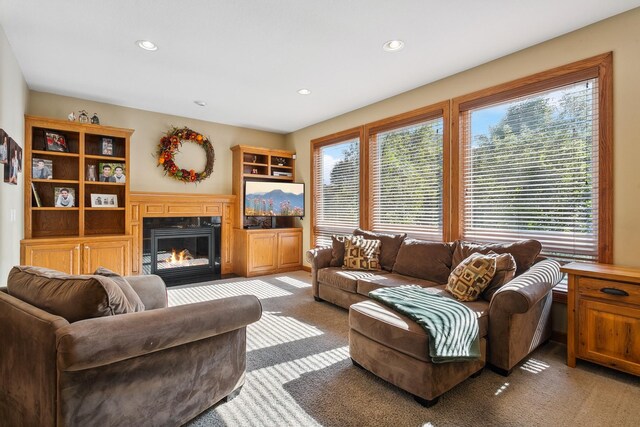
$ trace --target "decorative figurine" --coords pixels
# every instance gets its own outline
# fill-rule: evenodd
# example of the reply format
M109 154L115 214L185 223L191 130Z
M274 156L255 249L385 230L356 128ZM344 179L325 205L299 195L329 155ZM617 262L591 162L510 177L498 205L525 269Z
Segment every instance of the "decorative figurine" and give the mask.
M89 118L86 111L84 110L80 110L79 113L78 119L80 123L85 124L89 123Z
M76 119L77 118L74 112L71 112L68 116L68 120L72 122L74 122Z
M93 124L99 125L100 123L99 116L98 118L97 113L94 113L90 120L92 125Z

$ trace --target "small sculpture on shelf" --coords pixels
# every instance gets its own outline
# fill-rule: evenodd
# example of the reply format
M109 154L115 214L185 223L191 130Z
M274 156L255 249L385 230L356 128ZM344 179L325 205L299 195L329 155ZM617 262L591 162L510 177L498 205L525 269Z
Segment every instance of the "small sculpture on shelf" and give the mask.
M73 122L76 121L77 118L74 112L72 112L67 116L69 121Z
M79 113L78 119L79 123L86 124L90 123L89 122L89 118L87 112L84 110L80 110Z
M275 157L274 159L277 165L280 166L284 166L286 162L286 159L282 157Z
M99 125L100 123L99 117L98 117L97 113L94 113L90 120L92 125L93 124Z
M97 181L96 166L91 164L89 164L88 166L87 164L87 169L86 180L89 181Z

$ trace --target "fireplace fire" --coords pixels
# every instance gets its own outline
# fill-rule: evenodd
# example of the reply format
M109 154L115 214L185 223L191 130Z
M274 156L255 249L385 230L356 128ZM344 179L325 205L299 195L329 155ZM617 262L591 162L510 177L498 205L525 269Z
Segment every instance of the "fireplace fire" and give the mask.
M161 258L167 253L163 252L158 254L158 258L157 269L159 270L171 268L176 268L203 265L208 265L209 261L208 257L203 257L195 258L187 248L179 251L172 247L171 255L165 258Z

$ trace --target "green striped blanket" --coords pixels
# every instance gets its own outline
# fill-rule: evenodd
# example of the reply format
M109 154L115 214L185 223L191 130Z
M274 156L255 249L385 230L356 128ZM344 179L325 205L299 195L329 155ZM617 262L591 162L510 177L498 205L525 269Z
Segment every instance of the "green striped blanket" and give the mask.
M388 288L380 288L370 292L369 296L417 322L429 334L429 355L434 363L441 363L472 360L481 358L479 346L479 328L476 313L458 301L430 293L426 289L413 285Z

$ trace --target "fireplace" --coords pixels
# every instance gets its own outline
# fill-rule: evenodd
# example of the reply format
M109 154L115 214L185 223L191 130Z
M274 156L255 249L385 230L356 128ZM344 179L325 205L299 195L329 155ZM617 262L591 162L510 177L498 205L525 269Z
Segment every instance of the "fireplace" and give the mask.
M220 279L220 217L174 217L172 218L145 218L143 224L143 274L158 274L168 286Z

